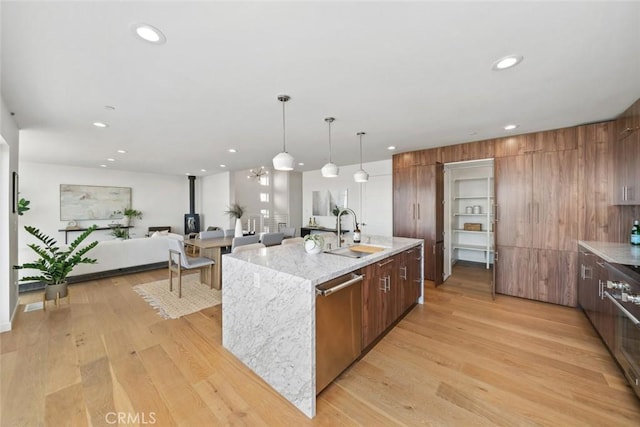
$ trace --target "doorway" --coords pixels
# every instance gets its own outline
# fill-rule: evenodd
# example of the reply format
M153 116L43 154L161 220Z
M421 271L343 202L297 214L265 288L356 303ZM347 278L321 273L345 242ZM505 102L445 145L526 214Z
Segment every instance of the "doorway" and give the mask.
M493 269L495 241L494 232L494 187L494 159L484 159L471 161L448 163L444 165L444 222L445 238L444 243L443 276L446 284L453 286L461 283L474 284L474 291L494 293Z

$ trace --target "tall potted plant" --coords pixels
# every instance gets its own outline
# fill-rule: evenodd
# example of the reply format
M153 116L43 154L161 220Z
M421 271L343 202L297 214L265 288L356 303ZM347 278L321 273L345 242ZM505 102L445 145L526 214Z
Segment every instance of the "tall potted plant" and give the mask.
M97 240L81 248L79 246L98 226L93 225L77 237L66 250L61 249L55 239L44 234L37 228L30 226L24 226L26 231L40 241L42 245L32 243L27 245L41 257L36 262L29 262L17 267L19 269L32 269L39 270L40 274L22 278L21 281L41 281L45 283L45 300L50 300L66 297L68 292L66 278L78 264L94 264L98 261L84 256L97 245Z
M243 235L241 219L246 209L237 203L232 203L225 212L231 219L235 219L235 228L234 237L242 237Z

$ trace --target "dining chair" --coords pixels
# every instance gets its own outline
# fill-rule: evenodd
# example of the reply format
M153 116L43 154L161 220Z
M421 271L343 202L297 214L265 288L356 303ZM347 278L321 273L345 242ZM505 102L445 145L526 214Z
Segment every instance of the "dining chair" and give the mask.
M300 244L304 242L304 238L300 237L294 237L290 238L284 238L281 244L283 245L296 244Z
M200 239L220 238L224 237L224 231L219 229L218 230L202 231L198 235Z
M284 234L282 232L278 232L276 233L263 233L261 236L261 243L262 243L266 246L272 246L281 244L284 238Z
M184 242L173 238L168 239L169 249L169 260L168 264L169 270L169 275L170 293L173 289L173 272L177 273L178 277L178 295L181 299L182 270L209 268L209 275L211 276L213 272L213 265L215 261L211 259L202 257L195 258L191 257L187 257L184 247ZM213 282L210 287L213 288Z
M284 237L285 239L295 237L296 228L294 227L284 227L280 230L284 235Z
M259 243L259 235L249 235L251 236L235 237L233 238L232 243L232 249L231 247L232 252L237 247L255 243Z
M252 244L248 244L240 246L235 247L232 251L234 254L242 252L247 251L258 249L265 248L265 245L261 243L250 243Z

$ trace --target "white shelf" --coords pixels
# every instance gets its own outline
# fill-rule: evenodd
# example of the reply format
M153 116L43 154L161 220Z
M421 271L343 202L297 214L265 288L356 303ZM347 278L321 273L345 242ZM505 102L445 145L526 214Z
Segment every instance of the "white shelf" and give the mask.
M455 195L454 200L468 200L472 199L479 200L488 199L492 199L495 197L485 195L483 196L480 195L476 196L456 196Z
M494 251L493 247L486 248L488 247L484 245L479 245L463 244L455 243L452 245L453 249L471 250L476 251L488 252L492 253Z
M454 178L453 180L454 182L463 181L481 181L489 179L493 179L493 177L489 176L482 176L482 177L462 178Z
M464 260L485 263L487 268L493 263L494 250L493 245L495 233L491 230L495 217L492 206L495 202L493 173L493 168L486 164L479 166L463 166L459 167L453 166L449 169L451 173L448 183L446 187L449 204L447 227L449 233L445 240L448 239L448 261ZM463 226L465 222L481 223L482 231L464 230ZM466 213L466 209L472 206L480 206L481 213Z
M471 214L467 213L453 213L453 216L473 216L486 217L487 215L487 213L473 214L472 212ZM488 215L493 216L493 213L489 213Z

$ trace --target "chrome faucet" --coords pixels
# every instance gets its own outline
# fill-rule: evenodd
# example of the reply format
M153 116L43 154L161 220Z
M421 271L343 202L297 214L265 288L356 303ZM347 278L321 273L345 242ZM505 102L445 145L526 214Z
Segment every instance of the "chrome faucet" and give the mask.
M357 218L355 213L352 209L348 208L343 208L338 212L337 219L337 231L336 229L337 235L337 243L338 247L341 247L341 222L340 218L344 213L348 213L352 215L353 216L354 224L354 231L356 230L357 226Z

